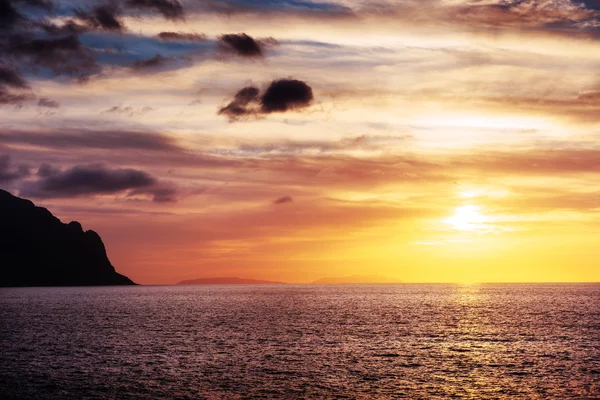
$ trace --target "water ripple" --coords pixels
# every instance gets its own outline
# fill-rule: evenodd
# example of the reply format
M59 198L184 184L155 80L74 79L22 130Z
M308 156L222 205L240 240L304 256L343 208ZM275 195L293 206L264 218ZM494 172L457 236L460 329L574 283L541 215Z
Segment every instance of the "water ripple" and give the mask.
M309 398L348 399L455 399L580 399L600 397L600 284L491 285L461 285L322 285L71 288L0 289L0 399L286 399Z

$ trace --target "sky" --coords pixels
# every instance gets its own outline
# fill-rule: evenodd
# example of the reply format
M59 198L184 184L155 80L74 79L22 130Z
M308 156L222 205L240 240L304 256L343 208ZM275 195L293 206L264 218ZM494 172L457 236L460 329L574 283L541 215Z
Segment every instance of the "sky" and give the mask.
M303 283L330 276L377 275L406 282L455 282L600 281L600 2L595 0L388 0L377 1L245 0L144 0L100 1L0 0L0 187L49 209L64 222L75 220L100 233L115 269L142 284L170 284L186 279L229 276Z

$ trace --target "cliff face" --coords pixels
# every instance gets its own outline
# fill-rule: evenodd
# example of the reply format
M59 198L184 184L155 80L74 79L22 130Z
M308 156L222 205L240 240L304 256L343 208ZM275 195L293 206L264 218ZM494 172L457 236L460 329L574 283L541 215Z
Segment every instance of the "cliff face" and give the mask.
M130 285L134 284L130 279L117 273L107 257L104 245L98 234L92 230L84 231L78 222L64 224L45 208L37 207L30 201L16 197L5 191L0 189L0 286L80 286L103 285Z

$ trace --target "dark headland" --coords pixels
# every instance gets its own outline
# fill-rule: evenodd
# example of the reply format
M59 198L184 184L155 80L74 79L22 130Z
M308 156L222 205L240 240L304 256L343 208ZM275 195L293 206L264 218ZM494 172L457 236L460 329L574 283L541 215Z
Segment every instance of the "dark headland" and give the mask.
M104 245L99 235L92 230L84 231L80 223L73 221L66 225L44 208L35 206L31 201L14 196L0 188L0 286L6 287L23 286L85 286L108 285L135 285L130 279L116 272L108 259Z
M235 277L217 277L213 278L205 278L186 280L179 282L178 285L200 285L223 284L284 284L284 282L280 282L264 280L247 279L243 278Z

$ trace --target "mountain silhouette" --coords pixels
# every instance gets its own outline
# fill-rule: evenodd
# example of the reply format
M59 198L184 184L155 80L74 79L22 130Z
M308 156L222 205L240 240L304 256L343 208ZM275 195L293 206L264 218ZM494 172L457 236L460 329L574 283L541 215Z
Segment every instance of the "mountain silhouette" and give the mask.
M44 208L35 206L31 201L14 196L0 188L0 286L84 286L107 285L135 285L130 279L116 272L108 259L104 245L99 235L92 230L84 231L80 223L73 221L66 225Z
M177 285L199 285L222 284L282 284L285 282L280 282L264 280L247 279L243 278L235 277L218 277L214 278L203 278L180 281Z

